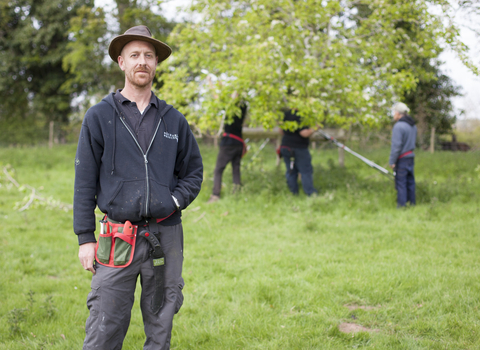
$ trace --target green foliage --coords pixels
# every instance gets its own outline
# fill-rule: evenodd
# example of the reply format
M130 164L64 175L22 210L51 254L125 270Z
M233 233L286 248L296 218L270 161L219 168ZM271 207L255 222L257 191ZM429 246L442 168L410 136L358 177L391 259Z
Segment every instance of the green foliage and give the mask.
M76 9L90 0L61 0L45 1L19 0L11 1L1 0L0 6L0 93L2 97L0 104L0 124L3 130L13 131L3 133L1 142L16 143L33 143L45 137L48 129L48 122L54 121L61 125L68 124L68 116L71 111L70 102L72 96L61 88L68 76L62 69L62 58L66 54L69 34L69 20L75 15Z
M70 31L74 34L72 39L67 46L69 50L67 54L63 57L62 64L65 71L72 73L70 80L65 82L64 89L70 89L74 91L90 91L95 88L102 87L107 91L110 82L106 81L108 77L102 63L108 48L108 43L104 36L107 30L103 8L94 8L92 4L83 6L78 10L77 15L70 20Z
M441 134L452 133L452 126L456 120L453 110L452 98L460 95L460 88L447 76L441 73L438 62L432 64L425 60L423 64L426 74L420 79L414 90L406 92L402 99L411 109L410 114L415 118L418 123L418 132L419 130L418 141L422 144L428 144L430 136L428 132L432 127L436 127L436 133Z
M238 1L200 0L191 7L192 17L200 20L176 26L170 40L179 44L179 48L161 68L165 85L161 92L169 102L177 106L201 130L217 128L225 111L235 103L230 97L233 91L239 91L242 98L250 103L250 124L270 128L282 122L282 108L297 108L306 125L329 123L344 126L357 122L369 125L377 125L385 122L388 109L394 100L415 88L418 81L432 75L419 62L438 57L441 41L454 42L458 36L455 27L443 25L443 16L434 15L430 9L439 4L447 8L446 1L385 1L361 2L327 1L249 0ZM213 80L213 86L204 83L208 77Z
M8 315L8 320L10 333L13 337L14 336L18 335L21 331L21 329L20 324L25 321L25 314L27 310L26 308L14 308L14 309L10 311Z
M2 97L0 104L0 126L3 132L0 142L4 144L35 144L42 140L47 141L49 122L55 121L56 137L65 142L72 130L68 125L76 123L72 99L78 98L77 103L89 104L91 96L101 93L103 97L112 87L122 88L124 79L119 67L104 60L111 37L120 34L115 29L115 25L107 26L104 10L94 6L94 0L56 0L48 1L18 0L12 1L0 0L0 93ZM118 0L118 9L115 13L122 34L129 27L140 24L147 24L155 37L164 40L174 25L160 15L154 13L156 1L126 1Z
M54 317L56 311L58 311L54 304L52 295L47 296L44 302L39 308L44 311L43 316L41 311L36 307L34 298L35 292L30 290L26 296L22 295L22 297L25 297L28 302L28 306L23 308L14 308L8 312L7 319L9 326L10 337L14 338L20 336L25 329L22 329L22 325L28 324L28 322L35 321L37 317L43 317L50 319Z

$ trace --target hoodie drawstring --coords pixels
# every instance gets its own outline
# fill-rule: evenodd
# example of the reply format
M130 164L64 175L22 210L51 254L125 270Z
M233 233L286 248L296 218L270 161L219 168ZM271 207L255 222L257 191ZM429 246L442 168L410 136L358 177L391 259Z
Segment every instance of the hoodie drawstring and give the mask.
M115 159L116 141L116 112L114 108L113 111L113 149L112 164L112 168L111 175L114 175L115 165Z

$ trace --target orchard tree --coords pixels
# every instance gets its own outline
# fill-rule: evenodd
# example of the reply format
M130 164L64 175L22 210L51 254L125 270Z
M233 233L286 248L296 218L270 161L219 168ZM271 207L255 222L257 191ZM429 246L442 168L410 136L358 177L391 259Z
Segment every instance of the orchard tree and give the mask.
M321 125L325 123L346 126L355 123L375 125L385 121L393 102L416 88L418 81L431 79L435 73L417 63L437 58L442 49L440 44L448 44L469 64L465 53L467 49L458 39L458 31L448 20L448 1L438 0L427 1L373 0L365 1L325 0L196 0L190 10L194 21L177 26L169 40L177 43L179 48L168 61L159 67L164 85L160 93L168 102L180 106L181 111L201 130L219 128L223 115L231 115L237 106L230 96L236 90L250 105L250 124L269 128L282 123L283 108L297 109L306 125Z

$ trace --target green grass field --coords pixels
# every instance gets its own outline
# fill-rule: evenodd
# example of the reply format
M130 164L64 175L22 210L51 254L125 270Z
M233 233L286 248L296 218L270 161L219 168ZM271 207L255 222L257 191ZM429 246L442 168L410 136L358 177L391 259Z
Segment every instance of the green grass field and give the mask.
M480 263L479 259L480 241L480 153L416 152L417 207L396 210L393 182L346 153L346 168L338 168L337 148L327 147L313 151L314 181L321 194L315 198L289 195L284 177L284 165L276 166L273 146L268 146L253 160L258 144L245 157L242 168L243 188L232 195L231 168L226 168L222 200L213 204L205 204L211 192L216 149L202 145L205 168L205 180L199 197L183 214L185 237L185 303L174 321L172 349L480 349ZM0 148L0 217L2 221L0 253L0 349L81 349L87 315L86 297L90 289L90 275L82 269L77 257L78 245L72 230L72 204L75 144L49 149L43 148ZM123 349L141 349L143 342L143 328L137 297ZM359 152L381 165L386 166L389 149ZM361 333L343 333L340 329L349 324L365 327ZM43 200L33 200L25 211L18 211L30 201L31 189L24 185L32 186ZM4 168L17 183L19 188L4 174Z

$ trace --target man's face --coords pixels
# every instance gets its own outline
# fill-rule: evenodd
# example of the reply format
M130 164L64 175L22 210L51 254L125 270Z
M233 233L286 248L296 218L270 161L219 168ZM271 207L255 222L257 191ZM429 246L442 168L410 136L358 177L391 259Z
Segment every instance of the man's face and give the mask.
M394 113L393 117L394 121L398 121L402 116L398 111L394 111Z
M119 66L124 71L128 82L135 87L142 88L149 86L152 82L155 75L155 72L158 61L158 57L156 56L155 49L153 45L144 41L132 41L125 45L118 59Z

